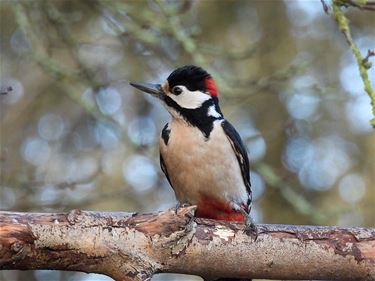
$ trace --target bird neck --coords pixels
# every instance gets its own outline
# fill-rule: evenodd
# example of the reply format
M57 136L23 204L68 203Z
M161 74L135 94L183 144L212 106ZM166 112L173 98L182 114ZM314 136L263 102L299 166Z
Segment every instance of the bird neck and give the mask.
M217 97L213 97L203 103L200 107L192 109L184 108L179 106L176 102L171 99L166 99L167 108L169 108L172 110L169 110L171 114L174 119L181 120L187 123L192 126L197 127L201 131L205 138L209 138L210 134L213 129L215 121L224 119L223 115L218 104L218 100Z

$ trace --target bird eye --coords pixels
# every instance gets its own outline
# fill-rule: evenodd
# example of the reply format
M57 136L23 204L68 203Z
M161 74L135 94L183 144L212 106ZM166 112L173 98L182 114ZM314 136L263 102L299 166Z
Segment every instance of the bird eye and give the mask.
M180 95L183 91L180 87L176 86L174 88L173 86L172 93L176 95Z

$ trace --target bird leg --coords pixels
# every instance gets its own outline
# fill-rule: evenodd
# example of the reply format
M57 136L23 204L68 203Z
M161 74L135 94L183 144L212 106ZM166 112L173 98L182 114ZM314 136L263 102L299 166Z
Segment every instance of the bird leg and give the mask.
M184 202L186 203L182 203L178 201L175 207L175 214L177 214L178 209L181 208L187 207L191 206L191 204Z
M250 215L250 214L243 210L243 212L240 212L244 215L245 221L245 232L246 234L252 236L256 241L258 237L258 230L257 226L256 226L254 221Z
M250 215L251 208L251 204L249 207L249 212L246 212L242 207L237 204L232 202L232 204L231 204L234 210L241 212L241 213L244 217L245 221L245 228L244 232L248 235L252 237L256 240L257 240L258 234L258 229L254 221Z

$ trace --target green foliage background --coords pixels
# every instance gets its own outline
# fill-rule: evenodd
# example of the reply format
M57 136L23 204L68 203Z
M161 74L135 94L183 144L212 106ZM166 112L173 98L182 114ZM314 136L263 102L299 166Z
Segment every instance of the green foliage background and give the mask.
M96 210L131 211L155 211L174 206L176 202L172 191L158 166L158 134L169 117L158 103L131 88L128 81L162 82L173 69L184 64L195 64L206 68L215 78L220 88L221 107L225 115L238 129L248 146L252 169L253 187L256 193L255 214L257 222L295 224L321 224L351 226L375 226L374 132L369 122L372 117L370 100L364 91L355 60L332 16L325 14L320 1L307 0L295 1L112 1L108 0L50 1L35 0L31 1L0 0L1 88L13 88L9 94L0 96L1 114L1 157L0 210L49 212L67 211L73 208ZM363 55L375 45L375 13L342 7L343 12L350 20L352 35ZM104 276L39 271L33 272L0 272L0 280L104 280ZM154 279L193 280L190 276L181 277L162 275ZM373 67L369 72L370 79L375 80Z

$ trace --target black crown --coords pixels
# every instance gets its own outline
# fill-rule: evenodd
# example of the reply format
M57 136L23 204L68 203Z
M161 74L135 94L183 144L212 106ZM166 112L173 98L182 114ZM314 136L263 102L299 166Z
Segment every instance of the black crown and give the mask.
M200 67L192 65L186 65L175 70L168 76L167 80L169 84L170 89L177 85L182 85L186 87L191 91L196 91L196 90L204 92L206 91L205 80L212 77L209 73Z

